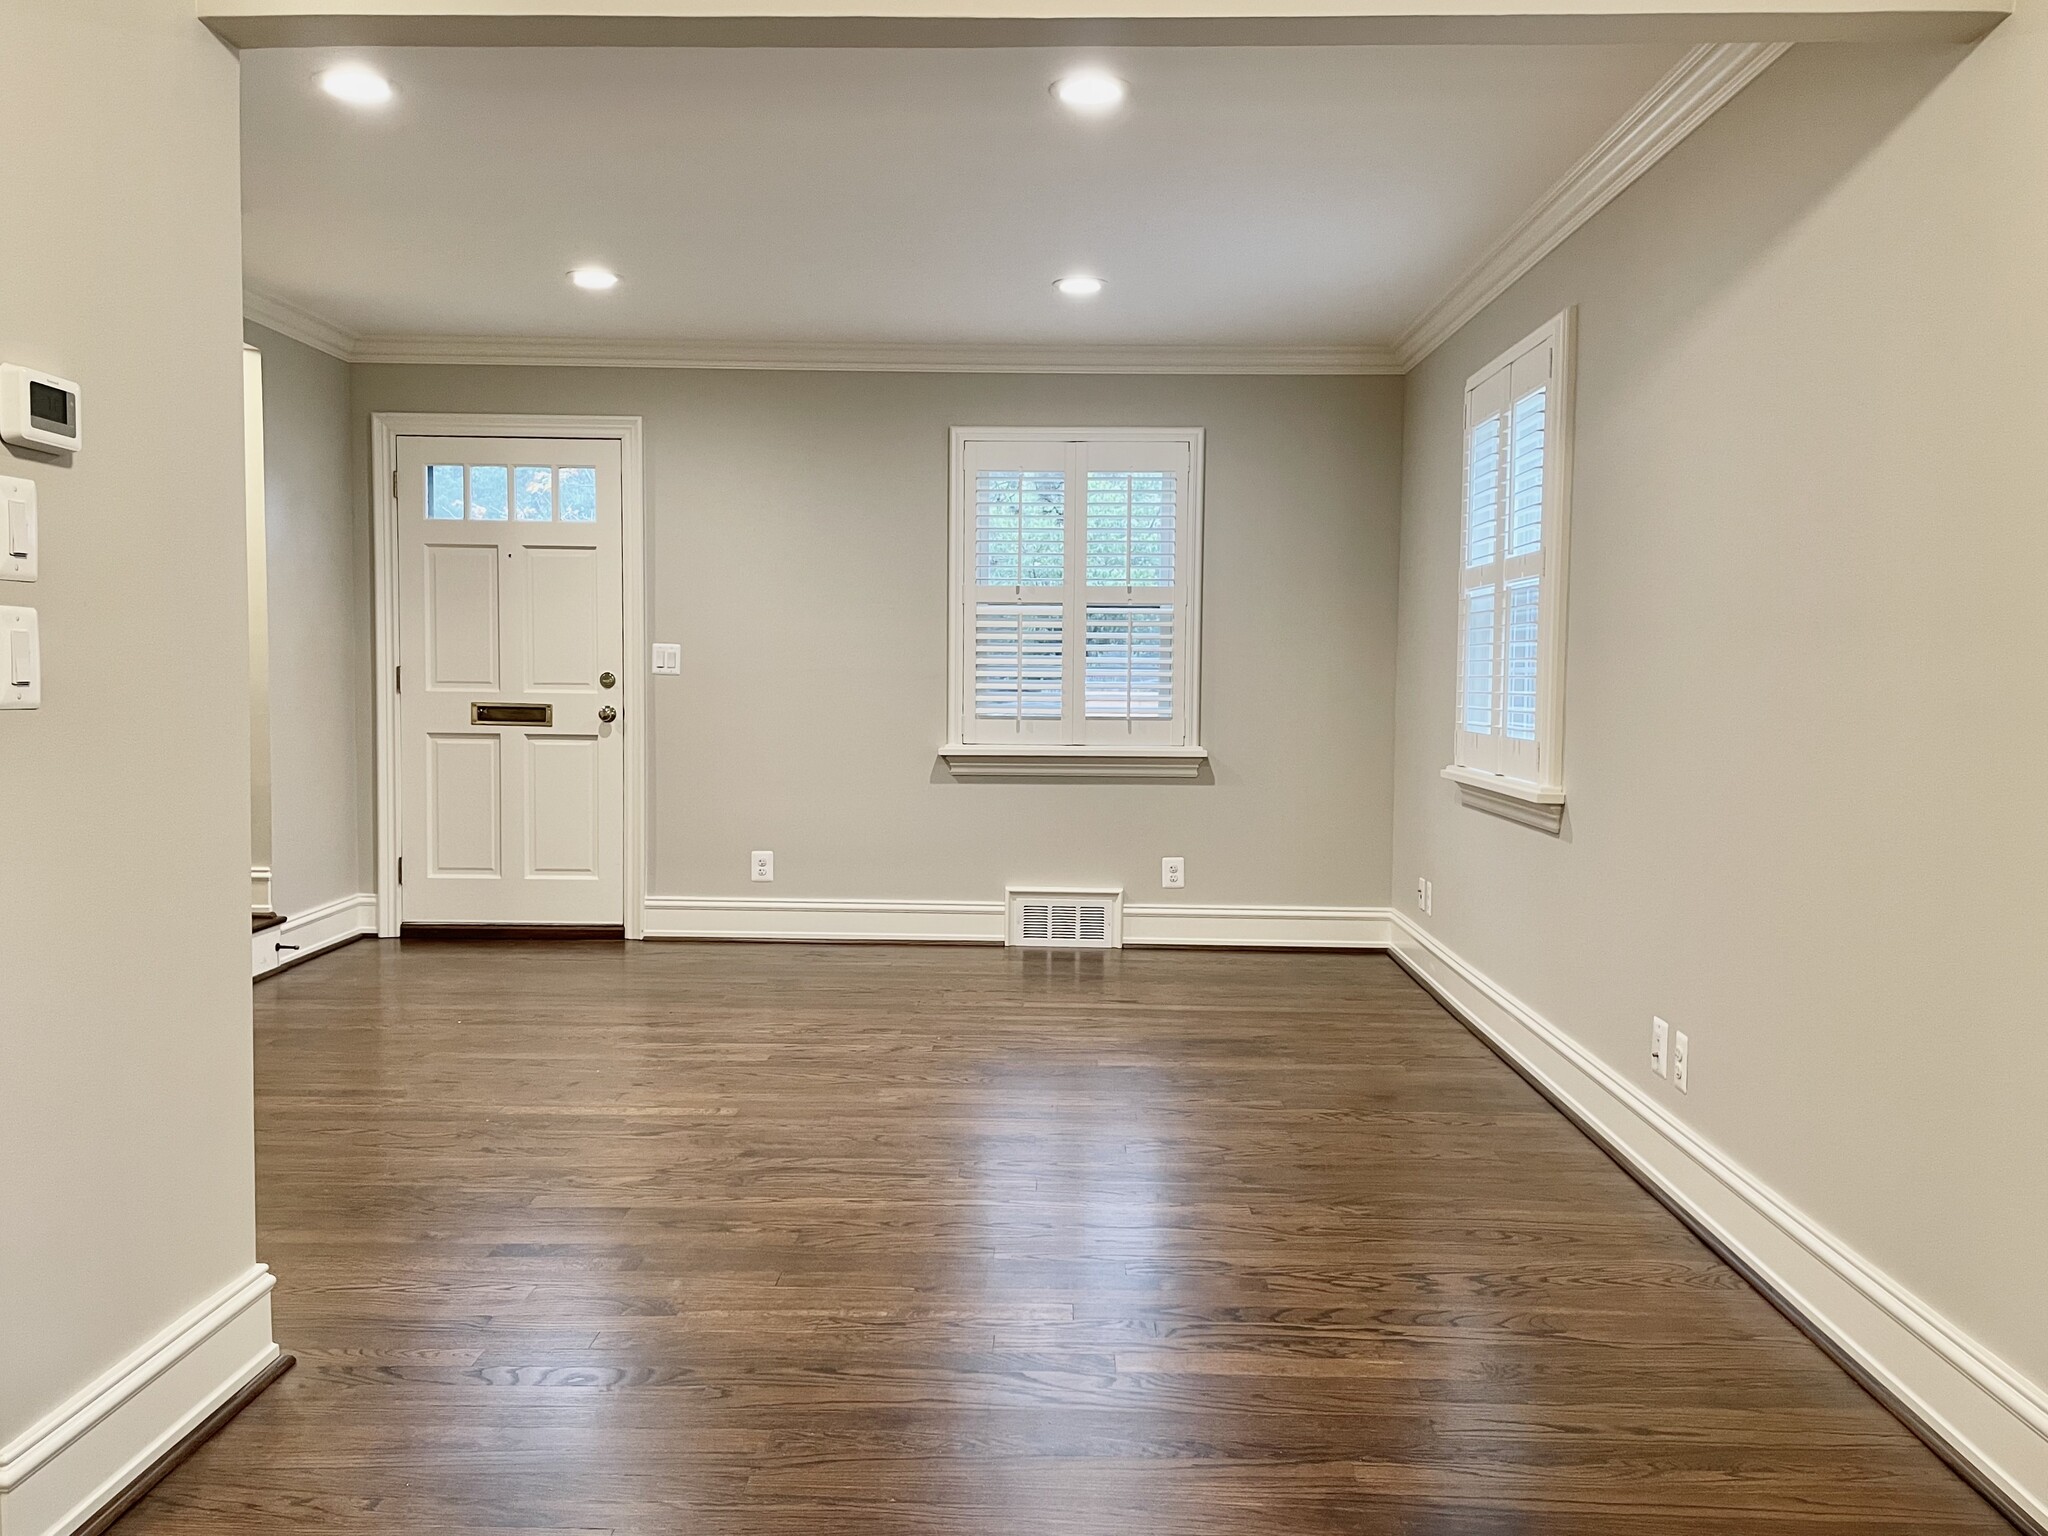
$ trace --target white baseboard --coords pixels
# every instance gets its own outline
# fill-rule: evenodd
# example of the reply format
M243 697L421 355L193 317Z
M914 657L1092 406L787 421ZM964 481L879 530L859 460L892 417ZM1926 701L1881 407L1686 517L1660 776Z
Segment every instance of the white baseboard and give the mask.
M282 925L256 935L257 949L252 961L253 974L259 977L286 964L294 963L360 935L373 934L377 931L377 902L374 893L360 893L343 897L288 918Z
M1389 909L1368 907L1228 906L1171 903L1127 904L1123 908L1125 947L1190 945L1194 946L1371 949L1386 949L1394 939L1393 914Z
M1007 906L1001 901L876 901L654 896L645 903L645 933L647 938L754 939L813 941L1004 943ZM1385 908L1237 906L1124 905L1123 943L1128 947L1181 944L1248 947L1385 948L1393 938L1392 914Z
M2016 1519L2048 1530L2048 1393L1705 1141L1625 1077L1414 923L1396 911L1393 953L1406 969L1779 1301L1956 1462L1959 1469Z
M269 1296L274 1280L266 1266L257 1264L187 1312L0 1449L0 1536L69 1536L140 1473L270 1365L280 1353L271 1336Z

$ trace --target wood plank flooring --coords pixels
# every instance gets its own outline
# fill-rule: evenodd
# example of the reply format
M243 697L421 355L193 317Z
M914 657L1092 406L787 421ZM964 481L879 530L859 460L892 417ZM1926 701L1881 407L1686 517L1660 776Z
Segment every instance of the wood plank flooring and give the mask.
M260 1253L278 1272L276 1335L301 1364L139 1505L120 1533L630 1533L634 1536L1127 1536L1730 1536L2008 1532L1994 1511L1383 956L1130 951L1096 956L910 947L363 942L257 987Z

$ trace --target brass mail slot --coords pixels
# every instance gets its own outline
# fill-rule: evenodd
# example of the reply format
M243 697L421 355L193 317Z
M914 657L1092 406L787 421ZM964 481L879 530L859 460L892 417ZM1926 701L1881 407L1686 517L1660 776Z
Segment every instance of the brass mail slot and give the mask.
M471 713L472 724L526 725L547 727L552 725L552 704L495 704L473 703Z

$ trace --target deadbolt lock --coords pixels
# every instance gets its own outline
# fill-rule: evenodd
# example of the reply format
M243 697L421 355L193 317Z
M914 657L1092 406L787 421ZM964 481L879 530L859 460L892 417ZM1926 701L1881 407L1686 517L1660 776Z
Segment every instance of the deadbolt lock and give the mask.
M600 674L599 681L601 688L612 689L616 684L616 675L609 671Z
M610 723L616 720L617 712L615 708L609 705L604 705L598 712L598 719L604 723Z

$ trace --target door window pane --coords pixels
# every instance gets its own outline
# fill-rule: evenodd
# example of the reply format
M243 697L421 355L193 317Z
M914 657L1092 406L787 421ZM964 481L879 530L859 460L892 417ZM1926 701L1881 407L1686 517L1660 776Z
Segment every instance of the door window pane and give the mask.
M469 520L504 521L508 518L509 472L506 466L472 465L469 471Z
M597 476L595 468L590 466L564 466L559 471L560 521L567 523L594 523L597 519Z
M520 466L514 472L514 506L516 521L545 523L553 520L553 470L544 466Z
M426 516L430 520L463 520L463 466L455 463L427 466Z

